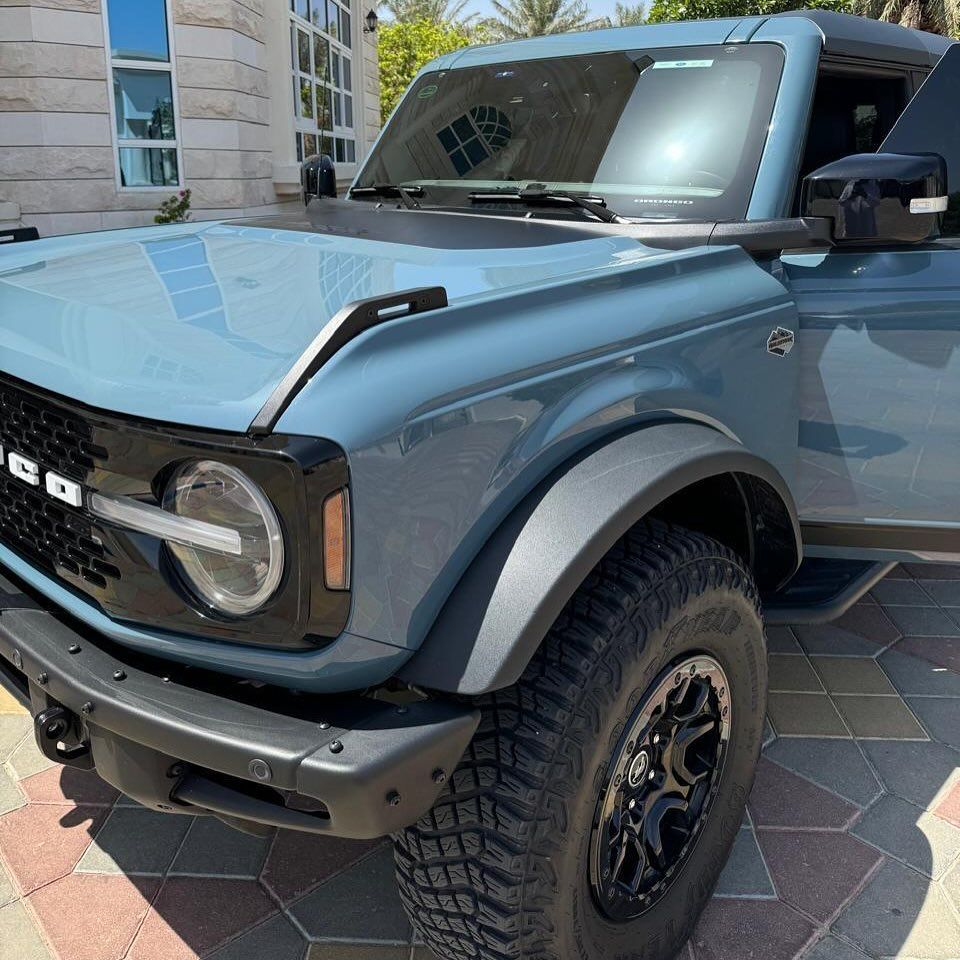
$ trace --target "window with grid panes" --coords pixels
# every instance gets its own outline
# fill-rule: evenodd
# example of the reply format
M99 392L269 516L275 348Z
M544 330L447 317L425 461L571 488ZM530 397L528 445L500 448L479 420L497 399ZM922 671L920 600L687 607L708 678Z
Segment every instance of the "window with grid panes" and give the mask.
M112 101L117 149L118 177L121 188L163 188L181 185L174 85L166 0L108 0L106 9L109 38L109 61L112 80Z
M290 0L292 75L296 123L296 150L298 162L314 154L329 154L339 164L355 164L357 156L354 122L352 32L349 4L341 4L334 0Z

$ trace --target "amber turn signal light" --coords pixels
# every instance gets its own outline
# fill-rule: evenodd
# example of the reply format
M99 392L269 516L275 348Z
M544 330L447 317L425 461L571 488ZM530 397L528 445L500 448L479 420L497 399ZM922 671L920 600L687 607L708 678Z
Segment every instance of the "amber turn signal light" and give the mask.
M329 590L345 590L349 588L349 503L346 489L341 489L327 498L323 506L323 551L325 584Z

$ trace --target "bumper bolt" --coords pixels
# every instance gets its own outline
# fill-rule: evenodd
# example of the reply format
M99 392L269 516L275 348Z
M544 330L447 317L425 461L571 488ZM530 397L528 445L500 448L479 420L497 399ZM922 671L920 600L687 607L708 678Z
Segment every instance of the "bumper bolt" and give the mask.
M330 752L334 754L340 754L343 750L343 744L338 740L334 740L336 741L331 742L329 746Z
M269 782L272 778L272 771L270 765L265 761L261 759L254 759L249 762L248 769L251 775L257 780L263 782Z
M126 679L126 673L121 668L113 672L113 679L116 681L122 681Z
M170 767L167 774L168 778L173 779L181 777L185 772L183 764L177 763Z
M326 730L330 728L330 723L325 721L321 721L318 727L322 730Z
M13 664L16 669L21 670L23 669L23 665L22 656L19 650L13 650L12 660Z
M87 716L94 711L94 706L93 702L88 701L82 705L81 710L81 715Z
M400 805L401 801L401 795L397 791L393 791L387 795L387 803L392 807L396 807Z
M68 647L68 652L72 655L78 654L82 648L78 644L74 643Z
M438 768L433 772L432 777L434 783L438 785L443 784L446 780L446 774L444 770Z
M49 679L47 673L42 672L37 676L36 681L39 685L43 686L47 684Z

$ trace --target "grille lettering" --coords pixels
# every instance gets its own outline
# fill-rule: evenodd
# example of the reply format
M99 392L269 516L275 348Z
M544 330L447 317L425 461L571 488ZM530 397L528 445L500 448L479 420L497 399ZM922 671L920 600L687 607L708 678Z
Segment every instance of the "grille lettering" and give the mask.
M39 465L14 452L10 452L7 459L8 467L9 472L16 478L33 486L38 486L40 482Z
M5 461L9 473L15 478L31 486L39 486L41 482L41 472L39 464L13 451L5 451L0 446L0 465ZM44 475L44 486L47 493L53 498L78 509L82 504L82 489L80 485L48 470Z

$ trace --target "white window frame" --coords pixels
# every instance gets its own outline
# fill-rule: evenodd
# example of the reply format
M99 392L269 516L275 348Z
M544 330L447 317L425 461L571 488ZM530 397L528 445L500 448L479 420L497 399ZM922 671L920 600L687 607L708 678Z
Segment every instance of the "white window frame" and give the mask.
M340 39L334 39L325 31L299 16L292 8L290 0L281 0L286 3L290 30L289 42L291 62L291 84L294 95L294 136L306 134L314 136L320 141L326 131L320 128L319 123L300 116L300 80L307 75L300 71L296 29L304 30L311 37L310 50L312 72L310 79L316 88L317 82L315 72L313 35L318 33L328 42L331 52L337 52L341 58L341 77L339 85L334 85L332 73L332 58L328 66L330 79L323 85L332 93L329 107L331 119L329 133L332 142L337 139L352 140L354 144L354 162L336 161L339 179L352 179L359 167L359 160L363 153L361 139L362 106L360 102L358 81L364 52L362 46L363 41L357 12L351 0L344 0L338 5L346 8L350 16L351 47L347 47ZM353 127L333 124L334 111L332 95L339 93L342 98L345 93L352 97ZM342 65L344 56L349 57L351 90L345 91L342 81ZM331 143L331 150L335 159L335 143ZM316 115L316 98L314 94L314 111Z
M176 71L176 60L172 0L163 0L167 27L168 61L144 61L113 57L109 25L109 0L102 0L101 8L105 43L105 54L108 66L108 95L110 111L111 138L114 158L115 186L118 193L158 193L169 194L184 188L184 176L181 122ZM132 69L165 73L170 76L175 140L155 140L121 139L118 134L114 76L114 69ZM128 148L174 149L176 153L178 180L177 184L159 185L128 186L123 184L120 160L120 150Z

